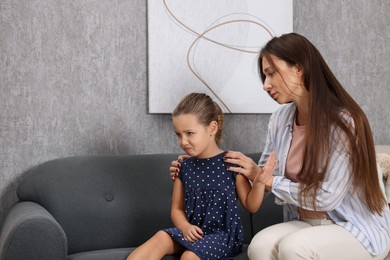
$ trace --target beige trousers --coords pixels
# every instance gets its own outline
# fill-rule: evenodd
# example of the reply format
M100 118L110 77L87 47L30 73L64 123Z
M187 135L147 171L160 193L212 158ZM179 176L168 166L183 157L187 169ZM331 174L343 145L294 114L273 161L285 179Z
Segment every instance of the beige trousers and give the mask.
M357 239L342 227L330 222L331 221L320 224L308 221L291 221L271 226L261 231L255 235L250 244L248 250L248 257L252 260L298 260L307 259L330 260L381 260L385 259L390 249L390 243L387 247L387 250L382 255L372 256Z

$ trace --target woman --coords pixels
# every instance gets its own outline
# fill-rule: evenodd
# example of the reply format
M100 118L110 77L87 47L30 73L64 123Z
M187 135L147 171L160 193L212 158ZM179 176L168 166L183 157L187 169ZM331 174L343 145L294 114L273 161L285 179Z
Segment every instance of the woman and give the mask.
M267 189L275 194L277 203L284 205L285 222L267 228L259 232L253 239L248 249L249 259L385 259L390 249L390 212L380 185L372 134L367 119L362 110L337 80L314 45L304 37L295 33L290 33L271 39L260 52L258 64L264 88L274 100L283 105L272 115L269 123L266 143L258 166L249 158L239 152L229 151L226 155L226 162L238 165L229 170L242 174L252 181L259 173ZM261 168L273 150L276 154L278 165L272 176L262 172ZM178 162L172 162L170 170L173 177Z

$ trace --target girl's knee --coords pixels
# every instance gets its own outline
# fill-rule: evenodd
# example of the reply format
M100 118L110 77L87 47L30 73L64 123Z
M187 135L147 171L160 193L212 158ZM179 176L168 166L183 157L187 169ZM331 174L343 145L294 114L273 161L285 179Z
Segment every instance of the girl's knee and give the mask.
M161 259L164 255L176 253L181 251L180 247L173 239L169 234L163 231L159 231L143 244L136 248L132 253L127 260L132 259Z
M170 235L164 231L160 230L161 231L156 232L154 236L152 237L159 239L165 239L170 238Z
M185 251L184 251L180 259L183 260L200 260L200 259L194 252L187 250Z
M169 234L164 231L159 230L161 231L156 232L154 236L149 240L150 242L154 247L163 249L168 248L173 248L175 247L175 243L173 239Z

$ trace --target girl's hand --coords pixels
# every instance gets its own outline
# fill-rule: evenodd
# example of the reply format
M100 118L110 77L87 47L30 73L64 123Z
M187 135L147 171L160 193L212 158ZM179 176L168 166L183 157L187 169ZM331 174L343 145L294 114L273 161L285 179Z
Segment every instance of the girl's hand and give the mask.
M229 167L229 170L238 173L236 174L241 174L251 181L253 181L255 178L261 171L260 167L249 157L245 156L243 153L236 151L227 151L225 155L225 162L226 162L237 165L237 167Z
M192 243L198 241L196 240L202 239L203 232L198 226L189 224L183 230L182 228L183 238L187 241L188 241Z
M255 183L257 182L265 184L265 185L267 189L271 189L272 188L273 174L277 164L276 155L275 151L274 153L273 151L268 158L267 161L264 166L261 170L256 176L253 181Z
M190 156L186 155L179 155L177 160L172 161L169 169L169 173L172 180L173 182L179 174L181 165L180 163L184 160L190 158Z

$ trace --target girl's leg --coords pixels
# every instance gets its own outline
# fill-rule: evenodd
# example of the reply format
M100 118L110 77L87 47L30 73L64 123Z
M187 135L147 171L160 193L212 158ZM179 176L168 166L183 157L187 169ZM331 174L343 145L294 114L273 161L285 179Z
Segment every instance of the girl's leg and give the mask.
M187 250L185 250L180 259L183 260L200 260L200 259L194 252Z
M149 259L151 260L156 259L160 260L164 255L176 253L181 251L184 249L176 242L175 242L169 234L163 231L158 231L157 233L143 244L136 248L127 258L127 260L142 260Z
M287 260L317 259L326 260L343 259L366 260L383 260L387 255L390 248L389 244L387 250L382 255L376 256L371 256L361 243L345 229L335 224L330 225L320 226L316 226L300 230L289 235L280 242L278 258L280 260Z
M290 221L283 223L277 224L266 228L261 231L254 236L248 248L248 255L249 259L254 260L259 260L257 259L266 260L274 260L278 259L278 249L280 241L288 235L302 229L307 228L312 226L302 221Z

